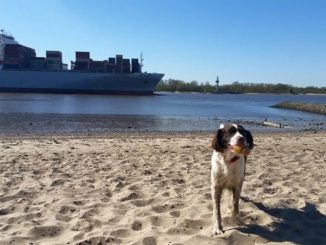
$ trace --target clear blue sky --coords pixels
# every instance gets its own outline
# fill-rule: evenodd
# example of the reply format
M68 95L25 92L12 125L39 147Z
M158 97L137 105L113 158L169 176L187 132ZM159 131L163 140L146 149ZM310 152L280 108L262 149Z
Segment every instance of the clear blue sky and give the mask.
M116 54L123 54L126 58L139 57L141 50L144 55L144 70L150 72L161 72L166 74L165 79L172 78L188 81L196 80L200 82L207 81L213 83L218 75L222 84L230 83L234 81L247 82L285 83L300 86L326 86L326 0L196 0L92 0L0 0L0 27L10 31L20 43L35 48L38 56L45 56L45 50L61 50L67 63L74 59L74 51L90 51L93 59L103 60Z

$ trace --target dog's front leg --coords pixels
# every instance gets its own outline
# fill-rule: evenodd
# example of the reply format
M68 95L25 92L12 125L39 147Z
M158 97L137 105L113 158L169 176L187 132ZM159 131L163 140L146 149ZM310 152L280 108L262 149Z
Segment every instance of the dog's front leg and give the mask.
M233 216L236 217L239 213L239 202L242 186L243 185L238 185L240 186L237 186L233 188L232 187L233 199Z
M217 235L223 233L222 225L221 220L221 211L220 204L221 200L222 190L223 189L219 188L213 184L212 183L211 191L212 191L213 209L213 225L214 223L213 230L213 234Z

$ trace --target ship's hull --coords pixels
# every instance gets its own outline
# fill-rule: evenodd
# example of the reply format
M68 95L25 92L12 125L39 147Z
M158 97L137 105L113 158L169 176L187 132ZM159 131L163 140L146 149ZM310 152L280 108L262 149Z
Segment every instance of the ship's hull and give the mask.
M64 71L33 71L11 70L0 70L0 92L50 93L70 93L93 94L122 94L145 95L151 95L159 82L163 76L163 74L151 73L131 73L127 74L119 73L98 73L86 72Z

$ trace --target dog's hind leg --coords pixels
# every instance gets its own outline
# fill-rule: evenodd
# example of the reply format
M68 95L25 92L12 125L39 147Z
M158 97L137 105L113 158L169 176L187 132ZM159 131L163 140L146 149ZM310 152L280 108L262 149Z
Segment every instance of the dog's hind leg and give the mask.
M217 235L223 233L221 218L221 209L220 205L221 201L222 189L220 188L218 188L214 185L213 184L211 188L213 203L213 225L214 223L213 230L213 234Z

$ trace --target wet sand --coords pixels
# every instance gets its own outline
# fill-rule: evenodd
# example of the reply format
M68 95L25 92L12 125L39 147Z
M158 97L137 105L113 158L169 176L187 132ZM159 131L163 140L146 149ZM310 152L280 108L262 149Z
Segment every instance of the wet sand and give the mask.
M0 113L0 137L15 136L33 136L38 135L42 136L61 135L68 135L101 136L114 133L137 133L141 134L151 132L173 133L184 132L204 132L209 133L214 132L219 124L226 122L231 122L231 120L225 120L220 118L183 117L168 117L146 116L101 115L65 114L43 114L21 113ZM318 131L326 131L326 120L299 120L293 121L284 119L272 120L268 119L268 121L285 126L287 128L278 128L266 127L262 125L265 118L261 119L233 119L232 122L243 125L248 129L257 133L277 133L294 132L309 131L313 132Z
M80 135L60 136L7 136L0 139L0 244L188 244L263 244L267 243L304 244L325 244L326 216L326 183L325 156L326 132L311 133L259 134L254 134L256 146L249 158L246 177L240 204L240 215L238 220L231 219L225 211L230 203L229 193L224 193L223 216L226 232L220 236L212 236L212 208L210 192L210 159L212 151L210 148L211 134L185 133L181 134L147 133L110 134L94 136Z

